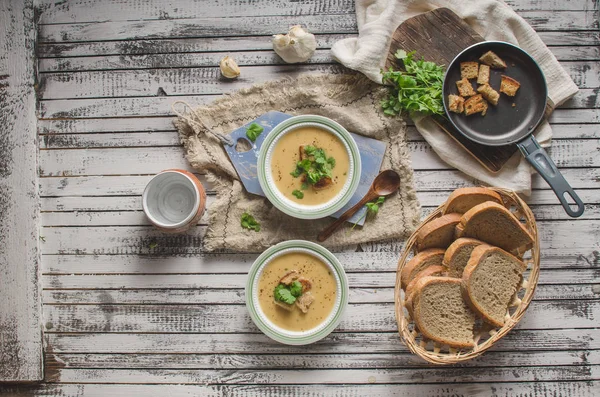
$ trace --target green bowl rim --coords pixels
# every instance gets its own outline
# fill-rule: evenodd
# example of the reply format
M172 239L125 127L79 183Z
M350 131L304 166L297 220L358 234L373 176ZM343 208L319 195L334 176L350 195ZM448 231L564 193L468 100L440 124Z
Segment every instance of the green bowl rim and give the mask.
M257 163L257 172L259 183L268 200L278 209L288 215L302 219L319 219L329 216L343 208L353 196L359 186L361 175L361 159L358 147L354 139L348 131L338 123L326 117L317 115L298 115L283 121L274 128L265 139L261 147ZM296 207L291 206L280 198L276 192L278 192L277 188L268 183L266 173L266 158L270 147L278 136L283 132L298 124L311 123L320 124L334 131L338 137L346 144L350 151L352 167L352 173L349 187L343 195L336 201L329 205L319 209L309 207L301 209Z
M349 292L348 281L344 270L338 259L327 249L313 242L302 240L288 240L280 243L267 249L258 257L249 270L245 291L247 308L252 319L255 324L265 335L278 342L290 345L304 345L313 343L318 341L329 335L339 324L348 304L348 298ZM329 317L328 323L324 326L320 325L315 329L320 328L317 332L313 332L307 331L306 335L287 335L275 330L267 323L263 321L262 316L258 313L259 309L254 305L254 282L257 274L271 258L282 251L291 249L299 249L311 251L324 258L336 273L339 281L339 294L340 302L334 315Z

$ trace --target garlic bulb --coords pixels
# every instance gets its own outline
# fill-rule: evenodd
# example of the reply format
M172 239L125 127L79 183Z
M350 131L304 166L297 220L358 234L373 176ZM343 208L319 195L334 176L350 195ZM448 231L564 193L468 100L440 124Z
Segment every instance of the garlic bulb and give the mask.
M222 75L227 78L232 79L238 77L240 74L240 70L234 59L226 55L220 62L220 70Z
M279 34L274 36L272 41L274 50L286 63L294 63L303 62L309 59L314 53L316 49L316 40L314 35L303 29L299 24L291 27L289 31L286 35Z

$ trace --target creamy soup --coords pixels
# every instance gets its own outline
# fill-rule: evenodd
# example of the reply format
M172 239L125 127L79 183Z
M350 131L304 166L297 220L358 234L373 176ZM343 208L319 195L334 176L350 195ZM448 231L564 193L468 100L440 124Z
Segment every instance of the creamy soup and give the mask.
M305 253L288 253L280 256L271 261L262 272L258 285L258 295L260 307L267 318L280 327L290 331L306 331L314 328L323 322L330 314L335 304L337 291L335 279L330 268L316 257ZM280 283L281 278L293 270L297 271L302 277L309 279L312 285L309 292L315 298L305 314L295 304L290 306L291 310L280 307L274 300L274 290Z
M272 176L279 191L289 199L299 204L314 205L326 203L337 195L342 189L348 177L349 165L349 158L346 148L340 139L328 131L313 127L303 127L292 131L281 137L274 148L271 163ZM335 165L332 170L332 185L324 190L316 190L311 187L302 190L303 178L291 176L300 158L300 146L310 145L324 150L327 156L335 158ZM292 193L296 191L302 191L303 197L299 198Z

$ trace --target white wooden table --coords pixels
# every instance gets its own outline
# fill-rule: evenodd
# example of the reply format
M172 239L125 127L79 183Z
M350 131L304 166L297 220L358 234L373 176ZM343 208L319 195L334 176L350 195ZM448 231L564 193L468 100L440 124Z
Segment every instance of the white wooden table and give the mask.
M600 98L600 44L598 0L510 0L511 4L537 31L581 89L577 96L555 111L551 118L555 137L550 153L587 206L583 218L571 220L541 178L533 176L535 189L529 201L539 222L543 257L540 284L529 310L519 326L490 352L461 366L433 367L409 353L398 338L393 301L396 262L403 243L365 244L339 256L348 273L351 289L349 311L335 334L309 347L286 347L271 341L253 325L245 309L243 286L255 254L208 255L199 248L206 223L181 236L166 236L151 228L141 209L141 192L152 175L166 168L188 168L172 122L171 103L178 98L193 104L208 103L223 93L260 82L308 71L338 69L328 50L336 40L357 34L353 0L278 0L134 1L38 0L37 89L42 236L41 251L45 381L37 386L0 388L0 394L80 396L486 396L600 396ZM443 163L412 127L408 128L418 195L426 215L457 187L474 185L474 181ZM318 38L318 51L307 65L287 66L271 51L270 35L283 32L292 24L305 24ZM243 67L240 78L230 83L219 79L218 61L229 53Z

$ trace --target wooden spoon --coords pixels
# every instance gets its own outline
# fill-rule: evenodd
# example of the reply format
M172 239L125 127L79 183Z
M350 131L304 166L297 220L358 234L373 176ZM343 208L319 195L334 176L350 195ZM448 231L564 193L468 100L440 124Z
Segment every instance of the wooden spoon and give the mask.
M350 218L368 202L376 199L381 196L388 196L397 191L400 186L400 176L394 170L384 170L375 179L366 195L355 205L343 214L339 218L320 233L317 238L318 242L323 242L342 224Z

